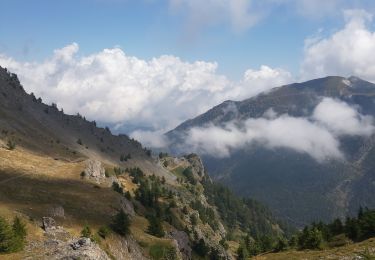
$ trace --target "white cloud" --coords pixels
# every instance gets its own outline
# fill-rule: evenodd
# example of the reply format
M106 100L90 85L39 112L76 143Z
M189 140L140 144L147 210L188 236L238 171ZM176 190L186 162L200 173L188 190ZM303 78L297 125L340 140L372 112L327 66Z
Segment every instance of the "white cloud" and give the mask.
M368 25L372 20L372 15L364 10L348 10L344 12L346 24L343 29L326 38L317 39L314 41L308 41L305 47L305 53L302 65L301 72L303 78L309 78L320 77L328 75L345 75L343 76L355 75L370 81L375 81L375 61L372 56L375 52L375 32L371 31Z
M329 98L324 98L315 108L311 117L292 117L288 115L277 116L273 110L268 110L262 118L255 118L248 119L242 122L234 121L227 123L223 126L219 126L211 124L203 127L195 127L187 131L184 144L179 148L185 151L194 151L198 153L210 155L216 157L228 157L235 150L247 148L255 144L268 149L283 148L290 149L300 153L306 153L319 162L329 159L345 159L344 155L340 150L340 137L348 135L357 136L368 136L374 133L375 128L373 124L373 117L361 115L356 108L351 107L347 103Z
M161 130L157 131L136 130L131 133L131 137L139 141L146 147L159 148L163 148L167 147L168 143L168 139L164 134L165 132Z
M174 56L161 56L148 61L126 55L120 48L106 49L100 52L81 57L77 55L79 49L78 44L74 43L54 52L53 56L42 62L20 62L4 55L0 55L0 65L18 74L26 90L40 96L48 103L55 102L68 113L74 114L78 112L92 120L119 125L120 123L150 127L159 130L168 130L180 123L205 111L227 99L243 99L282 84L289 83L292 79L290 73L278 68L272 69L264 65L258 70L248 70L241 81L235 82L217 73L218 64L211 62L198 61L191 63L185 62Z
M224 127L210 126L203 128L194 128L189 131L186 143L188 148L200 153L207 154L218 157L226 157L230 155L233 150L240 149L257 144L269 149L280 148L288 148L303 153L307 153L317 160L322 161L327 158L344 158L339 149L339 143L331 133L326 129L318 126L304 118L296 118L285 115L279 117L272 119L261 118L257 119L249 119L245 121L243 127L239 127L232 122L228 124Z
M313 118L338 135L357 135L370 136L374 131L373 118L370 116L365 116L360 114L356 108L350 106L346 103L341 101L330 98L324 98L320 104L314 109Z

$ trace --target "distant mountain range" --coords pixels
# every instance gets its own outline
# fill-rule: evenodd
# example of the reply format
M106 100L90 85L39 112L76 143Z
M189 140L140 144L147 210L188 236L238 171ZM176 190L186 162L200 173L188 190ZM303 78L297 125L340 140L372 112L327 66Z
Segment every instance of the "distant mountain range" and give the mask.
M372 131L362 134L351 134L350 126L346 127L345 122L334 122L325 126L328 129L334 129L333 125L340 125L340 130L332 130L332 136L336 138L343 158L336 158L327 154L316 152L314 157L309 152L289 148L294 146L294 136L289 137L290 144L271 146L261 141L241 144L241 150L231 147L229 156L218 157L204 149L201 155L209 173L212 177L228 185L238 194L255 198L269 206L276 214L295 226L301 226L316 220L330 220L335 217L342 217L356 212L360 206L375 207L375 137ZM242 101L226 101L203 114L185 122L166 134L171 141L171 151L181 152L198 146L189 144L192 130L216 127L227 129L229 134L235 125L240 129L254 124L254 120L261 119L266 122L279 117L305 120L304 122L320 129L322 122L311 122L319 104L326 99L335 102L351 111L357 111L358 115L352 115L354 121L366 120L371 123L371 116L375 116L375 85L355 77L347 78L332 76L300 83L296 83L275 88L268 92ZM340 112L332 106L332 110L319 114L324 118L336 118L331 114ZM309 149L315 149L314 136L317 132L312 131L307 137L312 140ZM359 126L356 132L365 132L365 126ZM252 124L244 125L245 120L252 120ZM204 139L200 146L205 146ZM224 142L218 138L217 143ZM321 145L326 146L324 140ZM300 132L290 131L295 134Z

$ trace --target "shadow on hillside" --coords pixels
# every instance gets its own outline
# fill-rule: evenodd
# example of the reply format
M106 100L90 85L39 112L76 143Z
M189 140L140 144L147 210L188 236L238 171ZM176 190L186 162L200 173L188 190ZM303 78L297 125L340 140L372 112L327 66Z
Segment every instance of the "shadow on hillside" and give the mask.
M28 175L23 175L20 173L9 173L0 170L0 203L10 205L12 209L22 212L34 219L39 219L48 214L48 210L52 207L58 205L63 207L65 212L65 218L60 219L65 224L83 224L87 223L101 225L108 223L111 217L119 206L120 200L120 195L116 193L110 188L99 188L96 185L76 180L51 179L44 176L33 177Z

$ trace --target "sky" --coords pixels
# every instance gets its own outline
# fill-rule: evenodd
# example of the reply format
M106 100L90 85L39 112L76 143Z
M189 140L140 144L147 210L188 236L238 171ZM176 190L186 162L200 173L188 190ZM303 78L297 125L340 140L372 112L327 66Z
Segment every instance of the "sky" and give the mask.
M375 38L374 27L375 1L367 0L157 0L0 0L2 10L0 18L0 66L6 67L11 71L17 73L26 91L41 97L47 103L55 103L66 112L72 114L79 113L104 125L110 125L114 131L125 131L141 139L153 139L155 133L161 134L175 127L182 122L197 115L226 100L242 100L281 85L330 75L357 76L375 83Z

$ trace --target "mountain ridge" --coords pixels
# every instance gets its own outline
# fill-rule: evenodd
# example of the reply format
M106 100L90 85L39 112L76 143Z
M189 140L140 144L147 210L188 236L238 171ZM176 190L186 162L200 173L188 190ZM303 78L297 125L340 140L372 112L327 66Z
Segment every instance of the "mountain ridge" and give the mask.
M375 189L372 182L375 178L372 173L373 165L370 160L375 152L375 146L374 135L368 137L354 136L347 136L339 137L340 149L345 155L345 160L334 160L328 159L321 163L317 162L306 154L285 148L278 148L268 149L259 144L248 145L240 149L232 149L230 157L218 158L203 151L201 155L212 177L228 185L239 194L256 198L270 207L276 215L285 219L293 225L302 226L312 221L322 219L327 221L336 217L344 217L348 214L354 214L359 206L375 207L375 202L370 195ZM229 134L233 129L227 129L228 123L241 126L243 121L261 119L286 115L292 118L304 118L309 122L310 118L318 104L325 98L331 98L356 109L363 115L375 116L375 85L371 83L352 76L348 78L336 76L322 78L300 83L295 83L274 88L266 92L242 101L226 101L198 116L181 124L165 134L171 141L171 150L177 153L185 150L185 141L189 146L189 136L191 129L199 129L203 134L207 126L219 129L226 129Z

